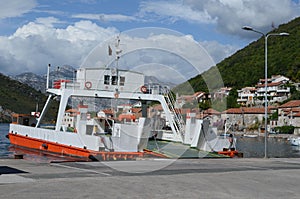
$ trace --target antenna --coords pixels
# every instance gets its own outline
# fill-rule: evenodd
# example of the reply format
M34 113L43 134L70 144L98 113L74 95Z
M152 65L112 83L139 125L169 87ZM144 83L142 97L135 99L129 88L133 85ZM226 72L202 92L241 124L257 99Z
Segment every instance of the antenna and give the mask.
M121 55L122 51L120 48L120 36L117 36L116 42L115 45L116 49L115 50L116 56L115 60L116 58L116 67L118 70L118 62L120 58L120 53Z

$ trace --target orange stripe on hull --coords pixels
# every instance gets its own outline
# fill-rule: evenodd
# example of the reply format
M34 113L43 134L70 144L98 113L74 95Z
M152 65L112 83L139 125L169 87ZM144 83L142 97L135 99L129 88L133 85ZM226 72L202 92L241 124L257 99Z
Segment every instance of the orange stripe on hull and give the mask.
M9 134L9 139L11 144L31 149L54 153L62 155L66 155L79 157L83 157L88 158L92 160L102 161L115 160L132 160L137 158L138 157L144 157L144 152L114 152L100 151L96 151L70 146L65 145L44 140L33 138L26 136L10 133ZM158 157L160 156L152 154L151 155ZM149 154L151 153L147 152L145 153Z
M224 155L228 156L232 158L238 155L238 152L236 151L219 151L218 154Z
M15 145L32 149L39 150L47 152L50 152L63 155L68 155L80 157L89 157L92 151L90 150L78 148L79 147L69 146L52 142L38 139L25 136L11 133L9 133L9 139L11 144Z

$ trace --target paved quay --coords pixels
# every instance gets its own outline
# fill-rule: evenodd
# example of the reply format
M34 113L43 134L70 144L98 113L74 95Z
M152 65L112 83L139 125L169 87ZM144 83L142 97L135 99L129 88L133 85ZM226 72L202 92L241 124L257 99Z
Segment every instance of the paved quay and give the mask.
M286 159L281 158L273 159L242 158L240 159L181 159L177 160L157 159L145 159L134 161L92 162L63 162L41 163L27 160L11 159L0 159L0 198L119 198L232 198L299 198L300 192L300 159L296 158Z

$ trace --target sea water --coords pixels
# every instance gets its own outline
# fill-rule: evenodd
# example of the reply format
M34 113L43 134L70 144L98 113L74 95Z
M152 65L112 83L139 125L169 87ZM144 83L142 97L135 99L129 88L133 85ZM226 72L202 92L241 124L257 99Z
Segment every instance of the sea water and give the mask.
M9 142L8 138L6 138L7 133L8 135L9 128L9 124L5 123L0 123L0 158L6 158L11 157L13 152L9 151L10 142Z
M259 136L254 138L245 137L241 136L236 136L237 140L236 147L238 151L243 153L245 158L260 158L264 157L265 150L265 146L264 137ZM283 158L300 157L300 147L292 147L286 138L276 137L269 137L268 140L268 157L273 158ZM15 149L10 145L9 141L6 137L9 131L9 124L5 123L0 123L0 158L13 158L13 154L16 153ZM48 155L40 153L33 153L27 152L26 158L39 161L44 161L61 159L70 159L67 157L56 157L54 158Z
M300 147L298 146L291 146L291 145L287 139L288 138L283 138L279 135L276 137L269 137L267 141L267 157L274 158L291 158L300 157ZM237 150L242 152L244 155L244 157L255 158L261 158L265 156L265 137L261 136L256 137L252 138L250 137L238 136L237 139Z

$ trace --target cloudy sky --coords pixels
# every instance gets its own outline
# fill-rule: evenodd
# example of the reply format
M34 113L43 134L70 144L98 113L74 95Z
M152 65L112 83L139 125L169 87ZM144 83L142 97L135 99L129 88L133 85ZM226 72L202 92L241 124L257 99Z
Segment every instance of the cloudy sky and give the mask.
M149 68L152 63L156 63L156 68L161 66L161 72L166 68L175 67L171 70L188 78L193 77L198 72L208 69L213 63L217 63L260 37L260 35L242 30L242 26L247 25L266 33L271 30L272 26L288 22L294 18L299 16L300 10L299 0L174 0L170 1L164 0L74 0L2 0L0 10L0 72L9 75L19 74L23 72L34 72L38 74L45 74L48 62L55 66L68 65L76 67L84 67L89 64L106 65L112 61L107 56L107 45L112 45L117 34L121 39L122 56L128 55L126 61L119 62L125 65L133 64L135 68L152 72ZM189 65L202 65L194 71L190 69L184 70Z

